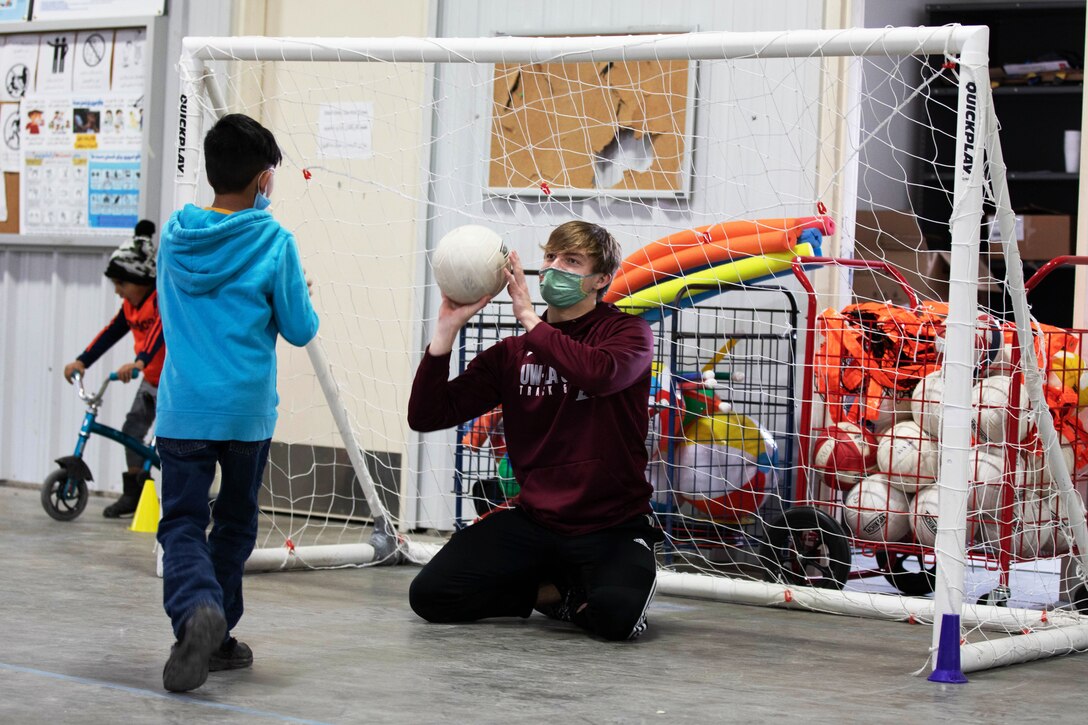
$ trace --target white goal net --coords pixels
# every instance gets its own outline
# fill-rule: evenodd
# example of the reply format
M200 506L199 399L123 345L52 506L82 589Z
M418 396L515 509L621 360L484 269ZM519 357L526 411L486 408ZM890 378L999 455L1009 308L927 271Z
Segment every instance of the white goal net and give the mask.
M245 112L273 131L284 153L271 211L298 239L322 326L309 350L280 350L280 415L262 501L265 518L254 569L423 561L433 549L418 543L466 525L519 491L505 453L499 409L445 433L415 435L405 421L410 385L438 307L427 254L448 230L469 223L491 227L533 268L550 229L574 218L603 224L622 244L626 258L606 300L649 320L656 338L647 473L666 541L659 551L661 592L935 624L929 653L957 651L965 671L1088 648L1088 628L1072 603L1086 594L1078 564L1087 550L1082 499L1088 468L1088 386L1083 333L1030 321L1015 235L987 72L985 27L551 38L405 39L189 38L184 42L177 202L207 205L201 161L202 133L223 113ZM518 328L503 294L464 329L454 367Z

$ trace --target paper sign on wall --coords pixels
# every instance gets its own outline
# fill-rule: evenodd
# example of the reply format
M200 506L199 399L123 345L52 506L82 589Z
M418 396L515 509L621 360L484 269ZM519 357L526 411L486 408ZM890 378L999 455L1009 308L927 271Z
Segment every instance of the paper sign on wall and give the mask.
M374 113L372 102L324 104L319 107L317 144L319 155L328 158L363 159L371 158L373 154L372 147L371 126Z
M114 30L93 30L81 32L77 36L73 62L72 90L76 93L104 93L109 91Z
M0 100L19 100L33 88L34 76L37 64L39 39L37 35L17 35L8 37L0 51L0 72L4 84L0 88Z
M0 172L18 172L20 168L20 132L19 103L0 103Z
M75 33L47 33L40 37L35 88L36 93L71 93L74 60L72 52L74 48Z
M34 3L33 20L67 20L149 15L163 15L166 0L38 0Z
M143 94L145 82L145 60L146 30L142 29L122 29L116 31L113 50L112 69L112 91L119 92Z

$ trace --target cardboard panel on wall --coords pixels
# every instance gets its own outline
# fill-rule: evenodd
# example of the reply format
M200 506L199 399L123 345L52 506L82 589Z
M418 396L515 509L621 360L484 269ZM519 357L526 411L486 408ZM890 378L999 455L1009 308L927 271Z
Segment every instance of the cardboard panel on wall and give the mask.
M4 172L4 187L7 211L7 218L0 223L0 233L19 233L19 226L20 206L19 202L20 188L20 177L18 173L10 172Z
M688 61L640 61L636 62L557 63L515 65L497 64L494 73L488 187L503 192L549 195L555 193L620 193L627 196L679 195L686 192L690 113L689 84L691 69Z

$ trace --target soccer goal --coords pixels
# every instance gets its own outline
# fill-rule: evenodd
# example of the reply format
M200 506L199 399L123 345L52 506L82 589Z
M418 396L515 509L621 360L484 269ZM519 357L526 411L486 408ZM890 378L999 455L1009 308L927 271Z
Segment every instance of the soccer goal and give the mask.
M426 534L466 525L519 490L502 443L501 410L449 432L421 435L408 431L405 412L412 379L438 306L427 254L447 231L470 222L494 229L532 268L550 228L574 218L601 223L619 239L627 256L607 300L650 321L656 340L647 473L666 540L659 552L661 593L931 624L932 644L916 653L942 676L1088 649L1088 620L1082 616L1088 540L1081 490L1088 474L1088 388L1081 332L1038 325L1029 312L1016 238L988 72L986 27L565 37L409 38L187 38L182 59L176 202L208 204L201 159L202 134L224 112L246 112L273 130L284 152L271 210L298 239L322 323L318 339L305 351L280 351L280 416L261 502L269 534L249 564L253 570L424 561L436 549ZM518 329L502 294L464 330L456 365Z

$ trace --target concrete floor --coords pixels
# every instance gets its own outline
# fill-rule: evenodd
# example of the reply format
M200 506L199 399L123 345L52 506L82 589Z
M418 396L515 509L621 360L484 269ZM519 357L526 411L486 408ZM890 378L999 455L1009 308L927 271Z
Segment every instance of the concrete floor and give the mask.
M295 723L776 722L800 717L809 722L1070 722L1083 717L1088 654L973 674L969 685L943 686L909 674L922 665L929 629L902 624L659 597L650 609L650 631L635 643L613 644L592 640L574 628L539 617L457 626L424 624L407 607L406 590L416 570L411 567L263 574L246 578L248 611L235 633L254 648L254 669L212 674L205 686L188 695L170 695L161 689L161 671L172 639L152 556L152 535L129 533L126 525L100 516L109 499L94 497L79 520L66 524L53 521L40 509L37 490L0 485L0 542L6 555L0 587L0 723L290 722Z

